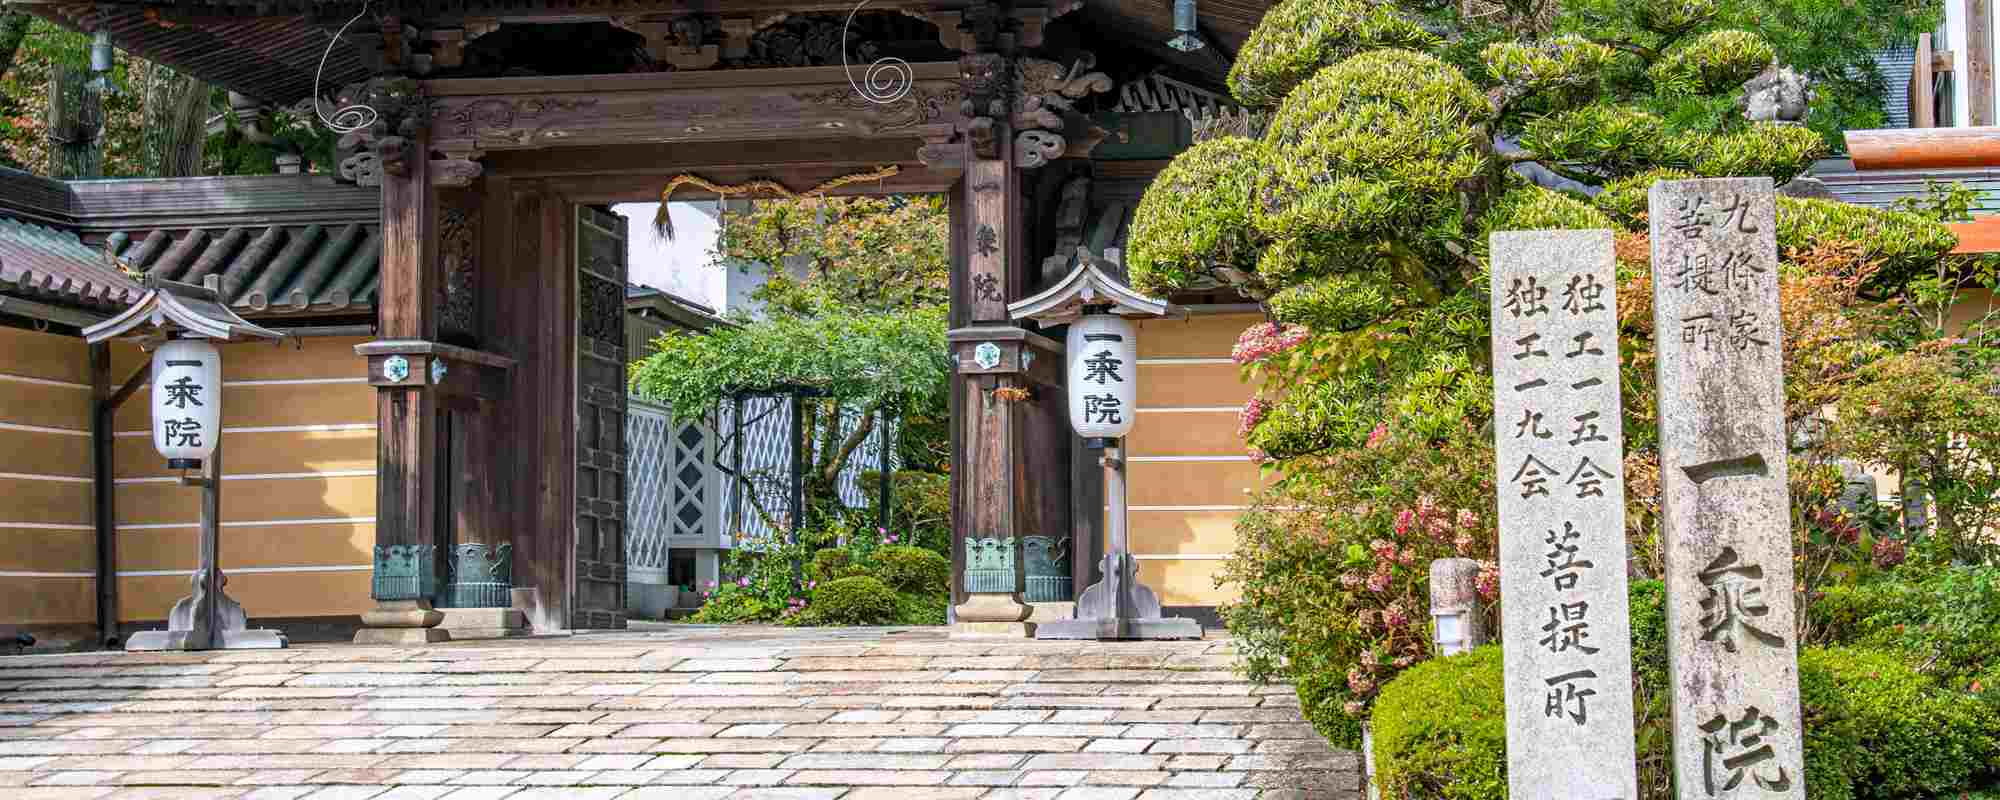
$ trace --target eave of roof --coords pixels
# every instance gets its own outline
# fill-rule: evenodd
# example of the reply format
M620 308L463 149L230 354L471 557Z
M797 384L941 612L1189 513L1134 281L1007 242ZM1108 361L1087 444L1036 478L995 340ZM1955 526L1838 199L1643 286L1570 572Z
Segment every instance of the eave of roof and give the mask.
M20 296L94 310L122 308L140 296L136 275L197 284L214 275L230 308L248 316L351 316L371 313L380 278L379 190L337 184L322 176L297 175L61 182L14 174L0 174L0 183L64 190L41 193L33 204L0 195L0 284Z

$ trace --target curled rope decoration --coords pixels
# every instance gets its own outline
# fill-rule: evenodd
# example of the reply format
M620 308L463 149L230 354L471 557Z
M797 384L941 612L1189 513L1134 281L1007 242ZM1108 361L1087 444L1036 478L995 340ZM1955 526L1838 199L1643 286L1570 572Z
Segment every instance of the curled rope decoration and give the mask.
M885 105L899 101L910 93L914 82L914 73L908 62L903 59L891 56L878 59L867 68L860 83L855 81L847 57L847 32L855 16L869 0L861 0L850 13L843 25L841 43L842 62L843 70L854 91L865 100L871 103Z
M360 11L337 31L324 52L314 78L313 99L314 112L322 124L337 134L348 134L368 128L379 118L379 112L372 107L361 103L336 108L330 118L322 108L322 101L320 93L320 82L327 62L333 49L348 28L367 14L369 3L365 1Z
M691 186L711 192L723 198L756 193L768 193L787 199L820 196L842 186L873 180L881 180L900 174L899 165L888 165L871 171L839 176L828 180L804 192L795 192L775 180L758 179L739 184L717 184L694 174L682 174L671 178L661 192L659 208L655 216L654 227L662 237L671 240L674 234L670 217L670 204L676 191L683 186Z

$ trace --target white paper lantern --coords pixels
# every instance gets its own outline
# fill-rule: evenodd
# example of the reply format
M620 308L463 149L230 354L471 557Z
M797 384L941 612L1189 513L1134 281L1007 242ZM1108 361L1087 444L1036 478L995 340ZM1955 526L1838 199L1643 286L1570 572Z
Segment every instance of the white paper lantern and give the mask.
M221 386L220 352L213 344L199 340L172 340L162 344L154 353L151 368L153 442L157 451L168 460L170 468L195 469L214 452L220 436Z
M1136 327L1122 318L1107 314L1088 314L1070 325L1066 341L1067 380L1070 422L1079 435L1088 438L1124 438L1133 427L1136 396Z

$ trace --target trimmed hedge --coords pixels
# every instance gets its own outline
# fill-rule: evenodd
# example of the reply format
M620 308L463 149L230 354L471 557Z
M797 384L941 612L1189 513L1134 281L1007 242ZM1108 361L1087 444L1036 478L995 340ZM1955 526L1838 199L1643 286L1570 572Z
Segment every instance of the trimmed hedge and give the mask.
M1487 645L1459 655L1427 661L1404 672L1380 690L1372 718L1377 780L1384 798L1443 798L1447 800L1503 800L1508 796L1503 656L1499 645Z
M1976 679L1981 692L1958 691L1920 673L1896 653L1844 647L1812 648L1802 651L1799 666L1805 733L1806 786L1814 800L1878 800L1941 797L2000 786L2000 690L2000 670ZM1492 644L1462 655L1425 662L1403 673L1382 689L1373 711L1375 759L1384 797L1460 800L1504 800L1506 794L1504 671L1500 647ZM1639 581L1631 586L1634 671L1640 685L1637 701L1664 700L1668 691L1662 587L1658 581Z
M1800 656L1800 690L1805 719L1807 788L1816 800L1936 797L1973 788L1979 775L1993 775L2000 753L2000 719L1989 706L1960 693L1941 690L1934 680L1915 671L1895 654L1851 648L1807 648Z
M923 548L903 546L886 546L874 553L879 566L876 572L881 581L896 591L925 595L945 595L949 592L950 562L944 556Z
M811 625L885 625L897 621L898 599L896 593L877 578L866 576L853 576L822 583L814 592L808 609Z

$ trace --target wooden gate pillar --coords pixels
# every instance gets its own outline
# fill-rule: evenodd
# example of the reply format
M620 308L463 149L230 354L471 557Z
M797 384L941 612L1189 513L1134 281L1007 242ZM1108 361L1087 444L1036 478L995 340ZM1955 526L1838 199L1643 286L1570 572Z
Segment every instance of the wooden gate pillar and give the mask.
M383 137L361 144L380 159L359 178L380 181L383 199L381 280L376 299L379 339L355 347L366 358L369 383L377 388L377 502L371 588L376 607L365 614L355 642L382 644L428 643L449 639L435 605L447 588L454 538L492 553L507 543L494 494L478 488L478 479L495 458L493 449L467 442L491 426L493 402L502 392L511 360L466 346L474 341L473 309L479 304L471 284L476 264L478 192L470 187L478 168L465 160L431 160L426 132L406 119L423 113L419 103L401 108L410 137Z

